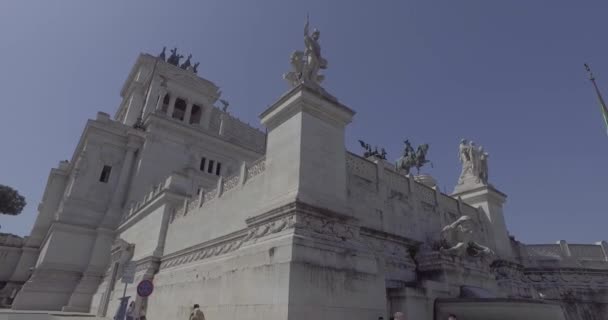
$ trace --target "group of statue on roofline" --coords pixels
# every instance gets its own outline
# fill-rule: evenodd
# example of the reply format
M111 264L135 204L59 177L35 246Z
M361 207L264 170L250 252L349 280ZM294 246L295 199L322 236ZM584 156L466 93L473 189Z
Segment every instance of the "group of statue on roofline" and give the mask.
M367 158L370 157L375 157L379 159L386 160L386 157L387 153L384 148L381 148L381 149L380 153L377 146L376 145L373 151L370 145L361 140L358 140L361 145L365 150L363 157Z
M162 52L157 57L168 63L181 68L182 69L191 71L196 74L197 73L197 69L200 63L198 62L192 64L191 62L192 54L189 54L185 62L180 65L180 61L184 56L177 53L177 48L170 50L171 54L166 60L166 47L163 47Z
M397 171L403 171L406 175L410 173L411 168L416 168L419 174L421 167L428 163L432 164L426 157L429 148L428 144L419 145L416 151L408 140L404 140L405 146L402 156L396 161L395 167ZM370 145L361 140L358 140L360 144L365 151L363 155L364 158L373 157L380 159L385 160L387 153L383 147L379 153L377 145L373 151Z
M462 169L458 184L462 184L468 181L488 185L488 162L489 154L480 146L476 146L474 142L462 139L459 146L459 158L462 165ZM416 168L418 173L423 166L428 163L433 164L426 158L429 148L429 144L421 144L415 150L409 140L404 140L405 145L402 156L396 161L395 166L396 170L409 174L412 168ZM374 157L381 159L386 160L386 152L383 147L379 153L377 146L373 151L370 145L359 139L359 142L365 151L363 155L365 158Z

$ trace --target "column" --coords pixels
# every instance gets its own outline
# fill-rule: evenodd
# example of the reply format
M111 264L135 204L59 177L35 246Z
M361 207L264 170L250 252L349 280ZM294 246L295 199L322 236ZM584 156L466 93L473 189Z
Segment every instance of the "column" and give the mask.
M111 199L111 201L105 214L104 221L101 226L104 226L108 223L112 224L110 226L119 220L122 206L126 192L126 189L129 184L127 180L131 174L131 170L134 159L135 153L140 144L139 137L130 134L127 146L127 150L115 189Z
M212 111L212 107L206 106L206 105L201 108L203 108L202 113L203 111L203 117L200 122L202 127L205 129L209 129L210 125L211 115Z
M220 116L220 120L219 135L222 136L223 136L226 129L226 125L227 125L226 121L226 117L225 113L221 113Z
M608 242L606 241L600 241L602 242L597 242L596 244L601 246L604 254L605 260L606 261L608 261Z
M169 105L168 107L167 114L171 119L174 111L175 104L177 97L175 94L173 94L170 97Z
M158 100L156 105L155 110L161 110L162 108L164 98L168 91L164 88L161 88L159 92L159 100Z
M143 106L142 117L144 119L146 115L151 112L152 108L156 105L156 101L153 100L157 97L158 97L159 89L159 82L155 80L153 80L150 85L149 91L147 92L147 96L144 97L145 105ZM143 89L148 90L148 87Z
M189 100L188 99L185 112L184 121L187 124L191 123L190 122L192 109L193 103Z

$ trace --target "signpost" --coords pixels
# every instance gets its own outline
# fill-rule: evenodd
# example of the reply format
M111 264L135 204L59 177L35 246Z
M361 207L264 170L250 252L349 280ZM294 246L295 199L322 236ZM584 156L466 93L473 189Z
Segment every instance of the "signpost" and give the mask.
M121 281L123 282L121 283L129 284L134 282L134 280L136 269L136 264L133 262L129 262L124 268Z
M121 320L125 318L128 301L130 297L126 296L127 285L134 282L134 278L136 269L136 263L131 261L124 266L122 275L121 276L121 282L125 284L122 298L120 298L120 305L114 318L117 320Z

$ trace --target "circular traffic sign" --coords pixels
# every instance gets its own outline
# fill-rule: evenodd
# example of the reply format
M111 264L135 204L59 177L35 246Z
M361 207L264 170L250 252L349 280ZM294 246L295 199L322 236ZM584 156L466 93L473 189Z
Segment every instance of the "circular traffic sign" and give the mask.
M154 287L153 283L149 280L141 280L137 287L137 292L140 297L147 297L151 295L154 289Z

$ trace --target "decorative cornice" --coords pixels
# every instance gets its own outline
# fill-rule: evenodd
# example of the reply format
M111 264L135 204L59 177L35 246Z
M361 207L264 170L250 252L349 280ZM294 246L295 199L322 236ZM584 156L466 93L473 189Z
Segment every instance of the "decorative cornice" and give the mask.
M247 219L247 228L207 242L173 253L162 258L160 269L164 269L191 262L218 256L237 250L245 244L286 230L290 230L301 235L318 236L344 241L358 238L358 227L346 222L353 222L352 218L328 210L315 207L299 202L295 202L269 211L258 216Z

